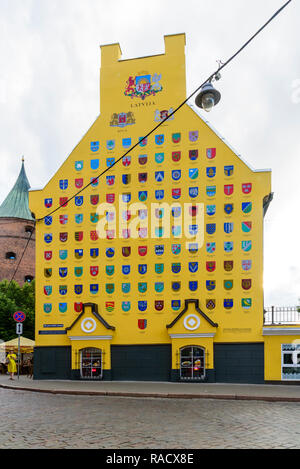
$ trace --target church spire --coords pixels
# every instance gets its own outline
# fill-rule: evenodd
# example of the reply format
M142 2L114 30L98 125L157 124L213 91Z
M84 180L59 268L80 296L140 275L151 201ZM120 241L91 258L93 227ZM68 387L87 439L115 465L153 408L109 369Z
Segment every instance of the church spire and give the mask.
M0 207L0 218L19 218L29 220L34 220L30 211L28 201L28 192L30 185L26 175L24 164L24 156L22 156L22 164L21 169L19 175L15 184L3 202Z

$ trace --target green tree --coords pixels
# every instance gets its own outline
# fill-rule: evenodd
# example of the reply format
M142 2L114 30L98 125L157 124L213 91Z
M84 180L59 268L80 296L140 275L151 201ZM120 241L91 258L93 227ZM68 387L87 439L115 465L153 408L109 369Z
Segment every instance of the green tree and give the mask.
M0 339L4 341L10 340L16 337L16 324L13 318L13 314L17 311L22 311L26 314L26 318L23 324L23 336L28 338L34 340L35 306L35 288L34 281L30 283L26 283L22 286L21 286L13 280L10 284L7 280L3 280L0 284Z

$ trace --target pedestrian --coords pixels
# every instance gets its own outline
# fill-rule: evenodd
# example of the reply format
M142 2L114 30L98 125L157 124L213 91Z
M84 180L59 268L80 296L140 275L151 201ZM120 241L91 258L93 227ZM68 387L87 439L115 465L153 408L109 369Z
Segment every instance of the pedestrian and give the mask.
M13 380L15 379L13 377L17 370L16 363L16 355L13 350L10 350L6 358L8 366L8 371L10 375L10 379Z

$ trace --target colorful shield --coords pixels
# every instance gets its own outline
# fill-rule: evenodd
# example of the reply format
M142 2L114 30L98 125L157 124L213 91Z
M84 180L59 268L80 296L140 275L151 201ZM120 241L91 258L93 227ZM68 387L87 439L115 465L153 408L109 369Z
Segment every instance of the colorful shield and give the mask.
M111 194L106 194L106 202L108 203L112 203L110 204L114 203L115 199L115 194L113 193Z
M246 271L247 271L251 270L252 266L252 260L242 260L242 269Z
M179 291L181 287L181 282L172 282L171 285L172 290L175 292Z
M164 264L160 264L162 263L158 264L155 264L155 272L158 274L162 274L164 271Z
M216 300L214 299L210 299L206 300L206 308L210 310L214 309L216 304Z
M162 300L155 300L155 309L158 311L162 311L164 307L164 301Z
M83 290L83 285L74 285L74 290L75 294L78 294L76 295L82 294Z
M198 159L198 150L196 149L192 150L189 150L189 159L192 161L194 161Z
M122 283L122 293L126 294L130 292L131 286L131 284L129 283Z
M83 267L76 266L75 268L74 266L74 273L76 277L81 277L83 274Z
M206 151L206 155L208 159L212 159L215 158L216 154L216 148L207 148Z
M97 241L99 237L98 238L98 234L96 230L91 230L90 233L90 239L93 241Z
M106 257L110 258L114 257L115 253L115 248L106 248Z
M131 174L122 174L122 182L125 186L126 185L130 184L131 180Z
M138 267L138 271L139 273L144 275L145 273L146 275L147 269L147 264L139 264Z
M142 173L138 173L138 180L140 183L144 183L147 182L147 177L148 173L144 172Z
M114 292L115 288L115 284L113 283L106 283L105 287L106 291L108 294L112 294Z
M78 188L78 189L83 187L83 180L84 182L83 178L78 178L76 179L75 180L75 187Z
M244 221L246 222L242 222L242 231L246 233L249 233L251 231L252 227L252 222L250 221Z
M68 197L60 197L59 200L59 205L62 207L66 207L68 204Z
M216 173L216 167L207 167L206 170L206 174L208 178L212 178L215 177Z
M198 168L189 168L189 178L193 180L198 178L199 172Z
M45 243L49 244L50 243L53 241L53 237L52 233L49 233L44 235L44 239Z
M90 272L91 276L95 276L94 277L98 275L99 271L99 267L97 266L90 266Z
M44 287L44 293L46 296L50 296L52 293L52 286L47 285L45 286Z
M242 279L242 288L246 290L249 290L251 288L252 284L252 280L250 279Z
M181 179L181 170L172 170L172 179L175 181L177 181Z
M83 249L75 249L74 254L75 252L75 258L77 259L81 259L83 256Z
M44 251L44 256L45 260L51 260L52 258L52 251Z
M99 195L91 195L90 198L90 203L93 205L97 205L99 202Z
M216 211L216 205L207 205L206 208L206 212L208 216L212 216L215 215Z
M147 145L147 137L139 137L139 144L142 148L143 147Z
M106 158L106 164L108 168L114 165L115 161L115 158L113 157L110 157Z
M176 274L180 272L181 270L181 263L172 263L171 268L172 272Z
M171 249L172 253L176 255L180 254L181 250L181 244L172 244Z
M145 300L140 300L142 301L138 301L138 309L141 311L145 311L147 308L147 301Z
M146 329L147 327L147 319L138 319L138 328L142 330Z
M155 190L155 196L156 200L162 200L164 197L164 190Z
M155 282L155 290L157 293L161 293L164 289L164 282Z
M143 155L139 155L138 160L139 164L141 165L145 165L147 162L148 156L144 154Z
M173 189L172 190L172 198L176 200L180 198L181 196L181 188L175 188Z
M122 201L125 203L129 203L131 200L131 194L130 192L128 193L122 193Z
M75 205L78 206L78 207L83 205L83 196L76 196L75 199Z
M177 152L172 152L172 161L177 162L181 160L181 152L179 151L175 151Z
M67 304L66 302L64 303L59 303L59 311L63 313L65 313L67 310Z
M75 214L75 223L80 224L83 222L83 214Z
M63 278L67 276L68 272L68 268L66 267L62 267L64 268L59 268L59 276Z
M127 155L122 158L122 162L123 166L127 167L130 166L131 162L131 156L129 155Z
M215 271L216 267L216 262L214 261L207 261L206 264L206 269L208 272L212 272Z
M242 209L243 213L247 214L251 212L252 210L252 202L243 202L242 205Z
M192 198L194 198L198 196L199 192L199 188L197 187L190 187L189 190L189 196Z
M112 150L115 148L115 140L113 139L108 140L106 141L106 145L107 149L111 151Z
M214 197L216 194L216 186L206 186L206 193L208 197Z
M50 216L46 216L44 219L44 222L46 226L50 226L51 225L53 220L52 217L53 216L48 215Z
M52 304L50 303L45 303L44 306L44 312L46 313L50 313L52 310Z
M227 290L231 290L233 287L233 280L224 280L223 285L224 285L224 289Z
M138 282L138 291L141 293L145 293L147 290L147 282Z
M250 298L242 298L241 300L241 304L243 309L250 309L252 305L252 299Z
M129 148L131 145L131 138L123 138L122 141L122 146L125 148Z
M129 257L131 253L131 247L129 246L126 246L122 247L122 255L125 257Z
M110 186L114 185L115 181L115 175L110 175L106 176L106 182L108 186Z
M233 306L233 299L224 299L224 303L223 301L224 307L226 309L231 309Z
M216 281L214 280L206 280L206 289L209 291L213 291L216 287Z
M76 232L74 233L75 241L80 242L83 240L83 231L78 231L80 232Z
M158 256L160 256L164 254L164 245L155 245L155 254Z
M210 235L214 234L216 231L216 224L214 223L210 223L212 224L206 224L206 232Z
M139 227L138 230L138 234L140 238L146 238L147 236L147 227Z
M61 242L66 242L68 239L68 233L66 232L63 232L59 233L59 238Z
M234 171L234 166L232 165L226 165L228 166L224 166L224 174L227 176L232 176Z
M162 182L164 179L164 171L158 171L156 172L155 173L155 178L156 182Z
M216 248L216 243L214 242L209 242L211 243L206 243L206 250L209 254L213 254L215 252Z
M179 300L171 300L171 306L174 311L178 311L180 309L181 305L181 301Z
M59 285L59 294L65 296L67 293L67 286L65 285Z
M160 135L155 135L155 141L156 145L162 145L164 142L164 135L162 134L158 134Z
M138 248L138 252L140 256L145 256L147 253L147 246L139 246Z
M172 142L176 144L178 144L180 142L181 138L181 133L173 133L172 136Z
M198 243L189 243L188 248L189 252L192 254L194 254L198 252Z
M66 179L62 179L64 180L59 180L59 188L62 190L66 190L68 187L68 180Z
M46 278L50 278L52 275L52 268L44 268L44 275Z
M59 218L60 223L63 224L63 225L68 223L68 215L64 214L65 215L60 215Z
M44 199L44 204L46 208L51 208L53 203L53 199L51 198L48 198Z
M107 265L106 268L106 275L111 276L114 274L115 270L115 266L113 265Z
M245 252L249 252L252 248L252 241L250 240L248 241L242 241L242 250Z
M128 312L131 308L131 304L130 301L123 301L122 304L122 309L124 312Z
M196 281L189 281L189 287L190 291L196 291L198 288L198 282Z
M105 307L107 312L112 313L114 310L115 306L115 302L113 301L107 301L109 302L105 302Z
M91 186L93 187L97 187L99 183L99 178L95 177L91 177Z
M83 303L81 302L74 302L74 308L75 312L80 312L82 311Z
M224 242L224 251L228 253L228 252L232 252L233 250L233 241L228 241Z
M139 191L138 196L139 200L143 202L147 200L148 194L148 192L146 191Z
M233 222L225 222L224 225L224 232L228 234L233 232L233 226L234 228Z

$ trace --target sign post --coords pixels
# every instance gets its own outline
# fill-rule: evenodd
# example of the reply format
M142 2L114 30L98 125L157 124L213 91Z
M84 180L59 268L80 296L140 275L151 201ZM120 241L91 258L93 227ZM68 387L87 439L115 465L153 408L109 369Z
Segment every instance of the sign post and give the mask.
M20 336L22 335L23 331L23 322L26 318L26 317L25 313L21 311L18 311L14 313L13 317L16 322L16 333L18 336L18 378L19 380L20 368Z

